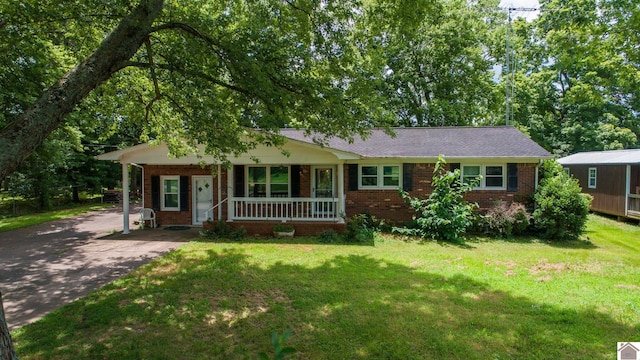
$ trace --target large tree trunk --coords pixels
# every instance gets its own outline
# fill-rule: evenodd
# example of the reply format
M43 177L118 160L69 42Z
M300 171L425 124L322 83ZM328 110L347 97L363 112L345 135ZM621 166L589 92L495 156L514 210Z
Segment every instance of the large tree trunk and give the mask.
M8 328L5 317L2 299L2 294L0 291L0 360L17 360L18 358L15 352L10 334Z
M147 38L153 22L161 12L164 0L144 0L104 39L98 49L46 91L35 104L0 131L0 179L10 175L44 140L50 133L62 123L66 115L70 113L78 103L92 91L116 72L124 67L127 61L131 59Z

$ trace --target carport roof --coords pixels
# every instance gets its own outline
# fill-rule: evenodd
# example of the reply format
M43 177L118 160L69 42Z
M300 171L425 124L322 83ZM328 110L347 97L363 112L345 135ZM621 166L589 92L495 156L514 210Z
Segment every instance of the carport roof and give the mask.
M629 149L625 150L618 150L600 151L582 152L558 159L558 162L563 165L587 165L591 164L598 165L609 165L632 164L640 164L640 149Z

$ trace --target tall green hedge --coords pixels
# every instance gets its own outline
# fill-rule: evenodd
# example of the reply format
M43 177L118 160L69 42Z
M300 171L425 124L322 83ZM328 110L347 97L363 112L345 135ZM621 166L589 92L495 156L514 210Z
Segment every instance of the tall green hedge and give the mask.
M584 233L592 196L583 193L578 181L565 172L561 165L554 160L546 160L541 167L542 179L534 196L535 206L533 217L534 225L541 237L554 241L577 239Z

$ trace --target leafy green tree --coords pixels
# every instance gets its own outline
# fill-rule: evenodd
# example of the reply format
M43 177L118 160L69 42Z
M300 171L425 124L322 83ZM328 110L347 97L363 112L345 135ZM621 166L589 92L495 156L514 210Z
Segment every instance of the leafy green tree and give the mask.
M534 197L536 207L533 213L534 224L541 236L554 241L572 239L576 239L584 233L592 197L587 194L583 194L578 180L568 175L563 169L561 165L554 160L546 160L541 167L542 179Z
M518 73L516 77L515 120L539 143L554 153L560 155L589 150L605 150L637 147L640 133L638 87L640 76L637 45L628 41L630 34L627 24L636 29L640 10L635 3L628 1L553 0L542 2L543 8L549 8L534 23L515 22L513 43L516 50Z
M427 199L413 198L406 192L400 190L400 195L405 201L416 213L413 218L416 224L415 228L394 228L394 231L404 234L418 236L425 238L439 239L459 243L464 242L464 235L466 231L473 223L473 210L479 206L474 203L469 203L464 199L464 195L478 185L481 177L476 178L468 183L461 182L460 170L446 171L446 162L443 156L439 157L435 167L431 185L433 189Z
M15 75L3 83L16 82L3 105L7 109L4 128L0 132L0 147L8 150L0 155L0 178L9 175L86 97L95 97L94 102L110 102L100 116L109 121L139 122L143 128L143 140L166 141L177 156L193 149L199 143L205 144L207 152L224 161L226 154L246 152L259 141L279 145L283 139L272 134L280 127L290 126L331 136L350 138L357 134L365 134L372 125L385 125L391 118L371 91L372 83L365 67L360 65L366 49L353 30L365 15L364 6L357 1L253 1L227 2L213 1L177 3L160 0L57 2L24 1L10 0L1 4L0 36L9 41L0 50L10 53L1 66L2 75L14 70ZM21 92L22 84L32 85L23 101L17 102L12 94ZM269 131L257 133L246 129L261 129ZM59 79L51 88L51 78Z
M469 125L487 122L494 114L502 109L501 101L502 95L492 78L493 74L491 70L496 61L492 55L491 33L497 29L498 20L504 15L497 11L498 1L489 0L470 3L462 0L437 0L429 12L419 13L419 18L412 18L412 22L388 22L384 20L390 16L385 2L373 12L368 23L371 47L378 60L376 76L380 79L380 88L388 107L394 111L399 126L438 126Z
M197 144L204 144L208 153L225 162L227 154L246 153L260 142L279 146L284 140L277 135L277 129L287 126L321 134L349 139L358 134L365 135L372 126L388 126L393 120L392 114L383 107L382 94L372 91L376 82L368 66L366 35L356 30L368 9L357 0L233 1L166 2L162 0L75 0L67 1L7 0L0 3L0 108L0 180L11 174L56 130L66 123L70 114L79 113L102 124L96 126L113 132L129 128L140 130L142 141L166 142L175 156L196 150ZM399 4L400 11L412 10Z

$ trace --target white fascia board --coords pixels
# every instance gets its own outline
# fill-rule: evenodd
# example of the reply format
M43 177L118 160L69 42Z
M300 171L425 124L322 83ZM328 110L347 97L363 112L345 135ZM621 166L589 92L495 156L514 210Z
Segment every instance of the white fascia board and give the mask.
M538 164L542 160L546 159L551 157L448 157L444 157L447 163L533 163ZM375 158L359 158L358 161L348 161L352 159L347 159L348 163L369 163L382 162L389 163L393 162L400 163L436 163L439 157L377 157Z
M334 164L342 161L344 154L340 152L336 153L330 149L319 146L296 141L288 141L281 148L269 146L260 145L250 153L244 154L240 156L229 158L231 164L246 165L256 164L254 159L258 159L260 164L280 164L284 165L291 164ZM353 155L348 154L349 158L353 158ZM288 155L283 154L284 150Z

